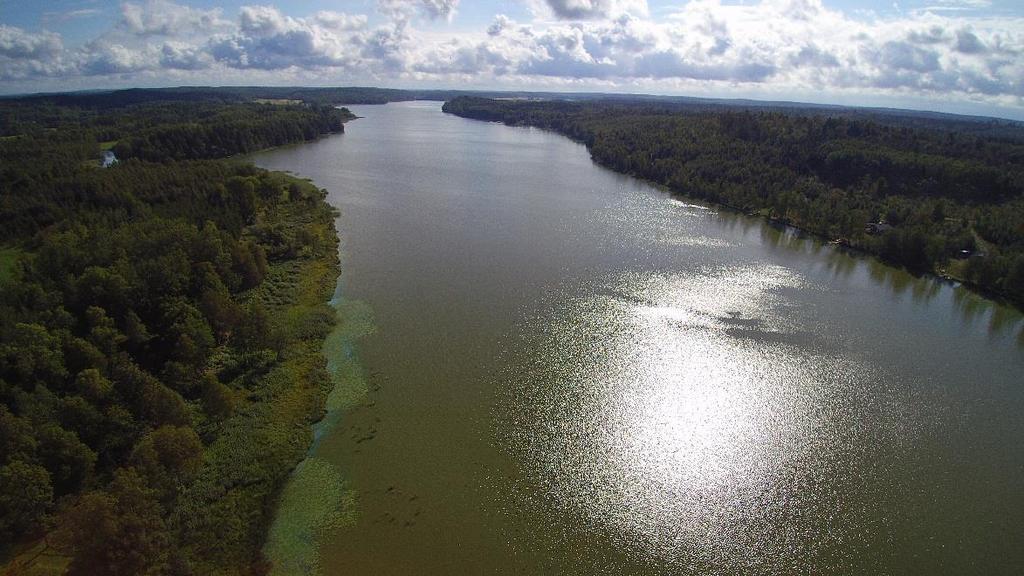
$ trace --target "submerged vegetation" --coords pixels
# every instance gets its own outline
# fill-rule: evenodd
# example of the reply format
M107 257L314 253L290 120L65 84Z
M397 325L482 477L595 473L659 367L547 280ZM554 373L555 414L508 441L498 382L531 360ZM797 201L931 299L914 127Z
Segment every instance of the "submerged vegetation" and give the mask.
M444 104L444 111L465 117L554 130L585 144L598 164L659 183L677 192L772 218L878 256L887 261L920 272L935 272L968 282L987 293L1002 295L1024 305L1024 127L1009 122L987 123L971 120L930 119L920 116L845 114L796 109L743 111L733 107L663 103L524 101L459 97Z
M328 304L338 273L335 213L325 202L323 192L304 180L219 158L341 131L348 111L318 105L156 102L103 109L68 108L56 102L0 102L4 139L0 140L0 319L0 553L14 574L37 570L75 574L260 574L269 568L260 554L276 497L289 471L302 459L312 441L311 422L320 418L332 382L320 347L335 325L335 310ZM100 168L101 149L113 148L120 160L109 168Z

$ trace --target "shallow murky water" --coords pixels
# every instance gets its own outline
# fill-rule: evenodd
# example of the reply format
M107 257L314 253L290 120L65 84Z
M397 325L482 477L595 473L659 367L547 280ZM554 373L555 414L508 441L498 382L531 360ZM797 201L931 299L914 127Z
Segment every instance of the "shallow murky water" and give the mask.
M1024 325L1018 313L937 281L924 280L738 215L675 199L652 187L594 166L584 148L552 133L465 120L440 113L440 102L353 107L362 118L349 124L345 135L257 155L257 164L313 178L341 211L342 265L338 301L344 327L326 346L339 385L316 447L285 492L268 548L278 573L367 574L1017 574L1024 571Z

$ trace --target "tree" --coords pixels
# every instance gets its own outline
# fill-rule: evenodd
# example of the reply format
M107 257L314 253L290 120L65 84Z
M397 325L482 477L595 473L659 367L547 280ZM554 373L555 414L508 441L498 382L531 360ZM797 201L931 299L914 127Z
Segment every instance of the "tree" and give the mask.
M22 458L29 459L33 458L36 450L36 441L29 424L22 419L14 415L4 406L0 404L0 465L12 460Z
M201 262L195 266L193 273L194 292L198 295L200 309L219 336L227 335L233 329L241 314L239 307L233 300L226 286L213 266L210 262Z
M272 346L272 340L270 322L266 310L255 299L247 308L235 332L234 343L239 350L246 351L253 351L267 348Z
M204 366L209 350L216 344L210 325L202 313L185 299L176 299L166 304L164 312L165 320L169 325L165 335L165 339L171 347L173 359L195 367Z
M113 390L113 384L106 378L102 374L99 370L93 369L85 369L78 373L75 379L74 387L77 392L90 401L96 403L101 403L108 399Z
M38 381L55 384L59 383L67 377L67 371L64 365L63 355L59 341L48 332L45 327L38 324L17 323L10 340L0 345L0 376L5 376L13 382L20 382L27 390Z
M261 246L247 240L236 244L232 248L233 271L242 279L242 288L246 289L254 287L260 284L267 273L268 267L266 253Z
M233 413L235 406L235 400L230 388L221 383L215 376L207 374L203 379L202 396L203 409L206 414L211 420L218 421L225 419Z
M22 536L36 528L52 502L53 493L48 472L43 467L20 460L15 460L0 468L0 535L5 539L15 536Z
M145 480L147 485L155 489L163 501L172 501L182 487L191 481L198 470L202 460L203 446L197 434L190 427L165 425L160 427L143 437L128 460Z
M115 474L115 478L108 490L92 492L85 495L60 518L56 541L73 556L66 574L73 576L103 574L111 576L133 576L159 573L169 555L170 539L162 515L163 511L154 493L133 469L120 469Z
M38 444L37 454L42 465L49 471L54 491L58 496L76 491L91 476L96 460L96 454L80 441L76 434L68 431L55 424L49 424L37 432Z

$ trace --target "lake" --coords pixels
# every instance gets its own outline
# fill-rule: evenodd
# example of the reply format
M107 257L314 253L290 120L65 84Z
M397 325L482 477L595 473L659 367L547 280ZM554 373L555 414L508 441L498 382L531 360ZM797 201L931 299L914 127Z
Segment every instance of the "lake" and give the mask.
M278 574L1024 574L1024 323L1019 313L940 280L917 277L762 221L682 198L594 165L584 147L556 134L443 115L438 101L350 107L361 118L346 124L346 134L255 155L257 165L311 178L339 210L342 270L336 300L342 323L325 348L338 384L313 449L284 492L267 550Z

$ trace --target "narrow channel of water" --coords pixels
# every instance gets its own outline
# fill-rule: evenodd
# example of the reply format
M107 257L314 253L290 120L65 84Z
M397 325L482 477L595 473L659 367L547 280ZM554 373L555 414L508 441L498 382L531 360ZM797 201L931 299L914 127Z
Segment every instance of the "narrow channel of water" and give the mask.
M554 134L444 116L437 101L351 108L362 118L348 124L346 134L255 156L257 164L314 179L341 211L342 267L338 302L344 324L326 346L339 386L317 447L286 490L268 548L279 573L366 574L903 574L1024 574L1024 323L1017 312L935 280L922 279L742 216L687 202L594 165L583 147Z

